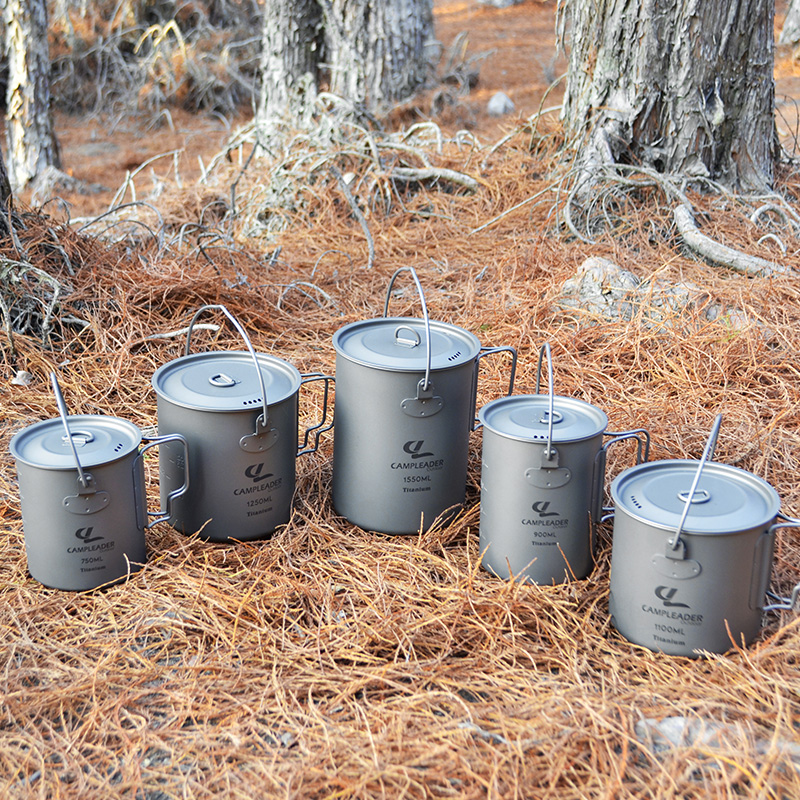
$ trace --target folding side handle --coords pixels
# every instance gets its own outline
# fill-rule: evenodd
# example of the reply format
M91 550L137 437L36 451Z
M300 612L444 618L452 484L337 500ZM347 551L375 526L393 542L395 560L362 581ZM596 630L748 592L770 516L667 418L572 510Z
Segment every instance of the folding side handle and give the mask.
M297 454L298 456L316 452L319 446L319 441L321 434L330 430L333 426L333 413L330 420L328 423L330 386L335 380L333 376L329 376L322 373L308 373L301 376L302 378L301 385L305 385L316 381L324 381L322 419L316 424L306 429L304 434L303 441ZM313 445L309 447L309 439L313 434Z

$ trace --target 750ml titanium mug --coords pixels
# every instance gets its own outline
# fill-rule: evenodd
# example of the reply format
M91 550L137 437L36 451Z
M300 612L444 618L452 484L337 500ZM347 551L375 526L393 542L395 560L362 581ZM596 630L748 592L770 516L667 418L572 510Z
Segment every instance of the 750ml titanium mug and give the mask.
M28 567L31 576L46 586L66 590L87 590L118 581L139 570L147 560L144 529L169 518L171 504L187 489L188 475L183 471L181 481L165 499L165 506L157 515L147 511L143 456L153 446L177 444L185 454L186 442L178 435L147 439L148 443L140 447L143 437L138 427L123 419L97 415L68 415L56 376L52 372L51 379L61 419L45 420L25 428L13 437L9 446L16 460Z
M760 478L741 469L711 461L721 421L718 414L701 460L669 460L641 464L617 475L610 488L615 505L609 604L612 624L629 641L666 654L695 657L703 651L722 654L737 644L749 644L760 631L763 611L793 607L800 592L800 585L795 587L792 600L766 606L776 530L800 524L779 514L780 499L774 489Z
M333 504L337 512L361 528L389 534L412 534L428 529L438 516L464 503L465 496L470 432L474 426L479 360L488 353L507 352L513 357L509 393L512 389L517 356L513 347L484 348L473 334L452 324L430 321L420 282L412 267L402 267L395 272L389 284L382 318L352 323L338 330L332 339L336 352L336 410L334 420ZM387 317L394 280L403 272L410 272L420 297L423 319Z
M173 504L170 522L177 530L213 541L265 539L290 519L296 476L296 456L316 451L320 434L332 426L326 423L330 377L317 374L301 375L294 366L278 358L255 351L245 330L223 305L206 305L197 310L189 326L184 356L159 367L151 380L156 394L159 433L179 433L189 442L191 488ZM209 309L224 312L246 344L248 352L211 352L190 354L191 336L198 316ZM298 397L300 386L318 380L324 381L322 422L306 430L301 449L298 453ZM170 492L183 473L183 452L165 447L160 454L161 493ZM307 447L311 434L315 436L313 447Z
M486 404L478 413L483 429L479 542L483 567L498 577L549 584L587 577L593 567L594 523L599 521L604 485L606 452L612 444L628 439L637 439L637 462L648 457L649 435L642 429L618 433L606 433L608 418L602 410L580 399L554 395L550 346L546 342L540 350L535 394L503 397ZM549 395L539 395L542 357L547 356ZM604 446L603 436L612 437Z

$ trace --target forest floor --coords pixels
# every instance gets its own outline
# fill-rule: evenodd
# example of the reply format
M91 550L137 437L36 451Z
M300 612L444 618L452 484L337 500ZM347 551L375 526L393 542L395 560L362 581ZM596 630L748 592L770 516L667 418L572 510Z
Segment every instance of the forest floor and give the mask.
M474 133L481 143L489 145L539 111L546 95L546 106L557 106L561 100L566 59L556 42L556 3L552 0L532 0L504 8L481 4L474 0L437 0L435 7L435 34L446 52L459 39L467 56L479 71L479 81L470 94L436 120L450 135L463 128ZM177 171L172 153L178 153L177 172L184 183L196 181L201 174L200 160L206 166L225 146L233 131L252 117L250 109L243 109L238 117L230 118L172 108L167 116L139 114L112 120L100 115L89 117L57 113L56 126L65 173L101 190L81 194L60 192L60 196L72 205L72 217L86 217L106 210L128 174L153 161L145 176L159 182L173 180ZM791 46L779 46L776 55L776 104L781 140L791 153L799 136L800 62ZM515 104L514 111L501 117L489 116L486 103L497 92L505 92ZM776 2L776 42L787 6L786 0ZM420 117L429 110L422 105ZM30 192L22 198L30 200Z
M747 276L707 263L684 245L660 185L607 181L566 225L557 113L530 121L540 107L558 106L560 91L547 89L567 66L554 49L554 1L505 8L439 0L436 30L446 52L467 32L461 63L480 66L479 81L469 94L454 94L436 119L403 141L353 138L331 154L297 145L286 157L290 173L247 161L245 147L228 148L229 136L249 120L171 110L169 116L57 117L65 171L102 191L66 195L72 226L57 201L20 216L18 237L0 240L3 300L14 314L15 331L2 331L0 405L0 797L92 799L417 798L584 800L659 798L793 800L800 797L800 614L781 608L759 615L751 638L729 634L723 651L671 656L624 638L610 615L615 520L599 521L590 574L549 586L500 580L481 567L482 430L471 431L464 509L417 534L393 537L360 529L337 512L331 500L334 436L324 432L317 452L299 457L291 520L265 541L210 542L159 523L146 531L147 562L120 583L85 593L46 588L28 572L22 516L21 499L10 438L38 421L58 416L48 375L57 373L70 413L123 417L151 435L159 424L152 375L185 353L186 327L200 305L223 304L243 324L256 350L289 361L303 374L337 371L332 337L346 324L380 317L394 271L412 265L419 276L431 318L465 328L487 347L514 347L518 355L515 394L533 393L542 344L552 347L555 394L585 400L608 414L608 431L649 430L652 460L699 459L717 413L724 415L713 460L760 478L779 494L782 513L800 516L800 188L796 163L782 163L769 198L689 193L701 229L716 241L787 268L786 274ZM705 580L723 561L729 569L704 589L711 605L741 610L768 571L775 594L786 598L800 579L800 535L791 527L776 532L771 564L761 534L750 555L727 557L751 530L685 537L690 558L699 539L720 547L703 564ZM800 71L791 48L781 48L776 64L781 138L794 151ZM565 288L589 260L625 271L627 284L600 283L599 307L578 308L565 302ZM191 341L196 352L243 350L241 339L217 312L209 311ZM509 360L501 354L480 359L476 399L479 410L509 390ZM402 160L425 157L434 168L475 179L471 189L444 179L408 185L386 178ZM663 620L673 614L688 582L658 577L646 601ZM405 273L389 299L396 316L420 317L420 303ZM320 419L324 394L313 383L299 391L301 430ZM439 86L395 114L405 128L424 120ZM635 462L630 441L608 451L607 483ZM504 118L489 117L485 103L500 90L517 106ZM151 507L157 505L157 456L145 459ZM114 199L138 205L129 221L104 213ZM223 446L198 481L229 469ZM267 202L280 188L294 204L282 217ZM222 150L228 154L201 187L195 181ZM353 172L350 201L335 174Z

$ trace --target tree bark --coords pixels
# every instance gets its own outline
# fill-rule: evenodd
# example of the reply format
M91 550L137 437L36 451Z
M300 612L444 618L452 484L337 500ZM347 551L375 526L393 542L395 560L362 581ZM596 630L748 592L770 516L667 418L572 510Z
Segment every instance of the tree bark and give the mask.
M12 192L1 150L0 153L0 236L4 236L8 233L8 229L11 209Z
M779 44L795 44L800 42L800 0L791 0L780 34L779 39Z
M323 2L329 69L330 91L360 105L372 114L382 114L392 105L413 95L426 80L425 46L433 31L432 1L425 0L333 0Z
M772 185L774 164L779 151L774 116L774 49L773 32L774 0L563 0L572 27L568 77L562 115L568 140L578 153L583 180L590 182L592 171L597 165L622 162L648 165L660 172L710 178L734 190L763 191Z
M263 142L283 124L305 130L313 125L314 105L320 91L325 90L343 98L360 110L380 116L392 104L413 94L427 79L425 47L433 32L432 0L272 0L266 4L262 40L260 94L256 114L256 124Z
M0 7L5 30L5 42L9 72L6 100L6 136L8 144L8 171L12 188L17 191L23 188L47 166L60 167L61 162L50 109L50 86L49 79L50 63L47 30L47 10L45 0L0 0Z
M317 0L274 0L266 4L262 34L259 100L256 115L256 123L263 141L268 141L281 128L292 124L304 130L310 127L313 109L318 89L318 64L323 46L322 27L322 12Z

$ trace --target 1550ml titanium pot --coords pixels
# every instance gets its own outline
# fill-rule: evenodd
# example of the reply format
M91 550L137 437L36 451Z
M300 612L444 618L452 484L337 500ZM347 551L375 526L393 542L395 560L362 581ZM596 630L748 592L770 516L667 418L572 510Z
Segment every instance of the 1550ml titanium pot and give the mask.
M426 529L444 512L462 504L465 500L469 437L474 424L479 359L489 353L508 352L513 356L509 393L513 387L516 353L511 347L484 349L472 333L453 325L429 320L425 299L415 271L407 266L395 272L388 288L383 318L348 324L332 337L336 353L336 410L334 420L333 504L337 512L361 528L391 534L413 534ZM411 272L422 302L423 319L387 317L394 279L403 271Z
M315 451L320 435L326 428L329 378L321 375L301 375L292 364L267 354L256 354L244 329L223 305L207 305L196 311L188 330L185 355L158 368L151 381L157 395L158 433L180 433L189 443L191 486L173 505L169 522L179 531L215 541L264 539L289 521L296 480L296 455ZM198 316L209 309L220 310L229 318L247 345L248 352L214 352L190 354L192 331ZM316 380L325 381L323 420L306 431L302 448L298 454L298 396L301 385ZM160 471L162 494L170 492L183 475L183 452L167 447L161 450ZM306 448L311 434L315 435L314 446Z
M701 461L669 460L639 465L621 473L612 483L614 517L609 606L612 623L627 640L670 655L697 656L702 651L722 654L735 644L750 643L760 630L762 611L774 608L790 608L791 604L765 606L772 562L776 529L800 523L796 521L778 522L780 500L772 486L749 472L727 465L710 462L721 418L717 417Z
M179 436L159 437L140 447L143 437L138 427L123 419L97 415L68 416L55 375L50 375L62 418L42 421L20 431L11 439L10 448L16 460L28 568L32 577L48 587L75 591L92 589L118 581L139 570L147 560L144 529L168 518L171 503L185 490L188 478L184 472L181 481L165 500L165 509L154 516L147 511L143 459L144 452L154 446L176 443L185 451L186 443ZM148 523L148 515L157 517Z
M480 410L479 419L483 426L479 547L482 554L482 566L498 577L549 584L587 577L592 568L594 547L593 522L599 521L604 483L606 450L615 442L635 438L638 442L637 460L648 459L649 435L643 430L607 434L608 418L602 410L579 399L554 395L549 344L545 344L540 352L535 395L510 396L491 401ZM549 396L539 395L539 382L543 353L548 357ZM614 437L604 445L603 436Z

